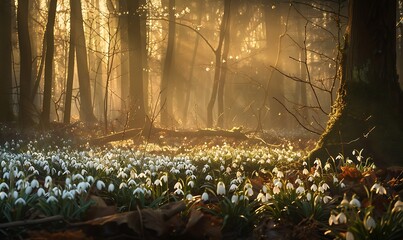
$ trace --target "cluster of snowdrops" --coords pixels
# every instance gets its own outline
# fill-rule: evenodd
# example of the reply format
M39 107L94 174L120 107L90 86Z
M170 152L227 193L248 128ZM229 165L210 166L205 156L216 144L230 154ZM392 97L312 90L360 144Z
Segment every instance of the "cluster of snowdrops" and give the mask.
M351 155L351 159L340 155L323 162L318 159L311 164L301 160L303 152L294 150L291 144L275 148L260 146L232 146L228 144L213 147L201 146L188 149L179 153L158 154L158 146L147 144L141 150L123 146L113 147L92 147L88 145L79 149L75 148L67 141L61 146L42 143L46 140L46 135L43 140L26 142L16 140L4 143L0 148L0 224L25 219L32 216L41 217L61 215L68 221L79 221L93 203L89 195L96 195L117 206L120 211L131 211L140 208L157 208L166 203L174 201L186 201L188 208L194 207L196 202L200 210L222 219L222 229L235 228L239 235L246 234L264 220L270 219L280 226L283 222L299 224L307 219L313 220L323 236L336 239L401 239L403 232L403 203L385 184L374 178L369 186L364 186L367 196L356 195L350 185L354 182L345 180L342 170L353 169L362 176L374 170L375 166L364 159L361 152L355 150ZM384 200L380 210L374 202L376 198ZM0 230L5 235L5 229Z

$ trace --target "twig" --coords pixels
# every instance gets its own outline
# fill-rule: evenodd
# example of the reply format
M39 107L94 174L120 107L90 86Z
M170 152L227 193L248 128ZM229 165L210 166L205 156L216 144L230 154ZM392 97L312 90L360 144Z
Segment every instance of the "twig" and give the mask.
M306 130L312 133L319 135L321 135L321 133L315 131L306 127L306 126L301 123L297 116L293 113L279 100L275 97L273 97L278 103L282 105L287 112L294 117L294 118L298 123L298 124Z

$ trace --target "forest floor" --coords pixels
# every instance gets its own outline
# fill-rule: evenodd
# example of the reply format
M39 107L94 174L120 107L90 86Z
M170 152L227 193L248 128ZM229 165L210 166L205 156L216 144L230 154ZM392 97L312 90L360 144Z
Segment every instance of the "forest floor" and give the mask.
M0 209L4 216L0 216L0 236L7 238L42 239L342 239L360 239L368 237L383 239L403 239L403 233L403 177L401 168L379 169L364 158L365 152L358 150L349 156L338 156L312 164L302 161L303 157L314 145L315 140L300 133L273 132L263 133L245 133L242 129L222 130L207 129L190 131L154 128L150 130L130 129L104 136L101 126L94 125L90 126L78 123L70 125L55 124L47 131L32 130L20 132L13 126L1 126L0 139Z

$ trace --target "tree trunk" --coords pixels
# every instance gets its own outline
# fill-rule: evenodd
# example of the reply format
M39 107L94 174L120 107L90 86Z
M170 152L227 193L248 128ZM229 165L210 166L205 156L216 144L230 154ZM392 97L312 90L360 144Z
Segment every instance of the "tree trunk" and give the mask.
M49 4L48 20L45 33L46 41L46 50L45 71L44 86L43 107L42 111L41 124L45 127L49 125L50 119L50 109L52 93L53 70L54 48L54 28L55 18L56 14L57 0L51 0Z
M144 106L143 79L143 74L142 51L143 51L141 41L141 23L139 14L138 10L140 6L140 0L132 0L127 2L128 4L129 20L128 29L129 51L130 80L130 97L129 114L129 126L134 127L144 127L146 120L146 116Z
M168 8L169 10L168 36L168 40L166 54L164 62L162 78L161 79L161 96L160 100L161 114L161 125L166 127L169 126L169 121L172 117L172 94L173 88L172 83L173 79L172 75L173 69L173 63L174 59L173 57L174 51L176 30L175 15L175 0L169 0Z
M121 48L120 61L120 68L121 74L120 72L121 86L121 95L122 101L121 103L122 115L128 111L129 91L129 61L128 54L129 56L128 49L128 14L124 14L128 11L127 0L119 0L120 23L119 25L120 29L120 44Z
M74 43L76 51L77 63L78 76L79 80L80 98L80 119L85 122L95 122L96 120L93 112L91 96L91 89L87 58L87 53L83 23L83 19L81 5L81 0L70 0L70 4L72 13L72 20L75 33Z
M363 155L372 158L378 167L386 167L396 165L403 165L403 112L402 93L397 79L396 68L396 17L395 10L397 1L359 0L350 0L349 5L349 19L346 34L346 39L341 66L342 70L341 83L336 101L326 130L321 137L316 148L309 156L309 160L314 160L318 157L324 160L330 155L335 156L340 153L347 157L354 149L359 150L364 149Z
M223 51L221 59L221 68L219 80L218 84L217 101L218 112L217 121L217 126L221 128L224 128L225 119L224 116L224 92L226 79L227 75L228 65L228 56L230 47L231 27L231 15L232 13L230 9L231 8L230 3L231 5L230 1L227 2L229 11L228 16L226 20L225 27L224 43L223 47Z
M227 29L228 21L230 13L231 0L224 0L224 11L220 28L220 33L219 42L217 47L215 51L215 66L214 79L211 96L207 107L207 127L211 128L212 126L213 128L213 110L217 96L219 81L221 73L222 67L222 52L225 35Z
M12 107L12 42L12 0L2 0L0 4L0 65L0 122L11 122L14 118Z
M17 22L18 30L18 34L20 54L20 92L19 115L19 122L23 128L28 128L34 124L33 116L34 108L32 103L30 97L32 86L32 56L28 24L29 2L28 0L18 0Z
M68 70L66 84L66 97L65 102L64 119L64 123L69 124L70 122L71 114L72 92L74 76L75 54L75 47L74 40L76 37L75 29L73 26L73 22L71 21L70 24L70 40L69 47L68 66ZM71 10L70 16L71 20L73 18L73 13ZM70 0L73 1L75 0Z

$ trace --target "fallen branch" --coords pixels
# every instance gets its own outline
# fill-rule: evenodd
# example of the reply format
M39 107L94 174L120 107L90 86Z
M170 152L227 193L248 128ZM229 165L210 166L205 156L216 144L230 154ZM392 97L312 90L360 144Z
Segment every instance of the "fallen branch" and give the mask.
M0 229L18 227L27 226L31 225L35 225L52 222L64 220L63 216L59 215L56 215L54 216L38 219L26 220L9 222L0 224Z
M202 129L195 131L182 131L172 130L152 127L154 128L150 129L146 129L140 128L130 129L120 132L94 139L90 140L90 143L95 144L104 144L115 141L120 141L125 140L136 137L145 136L143 137L154 136L159 136L163 134L167 134L171 137L206 137L217 136L234 138L239 139L248 139L250 138L240 131L242 130L237 128L232 130L210 129Z

